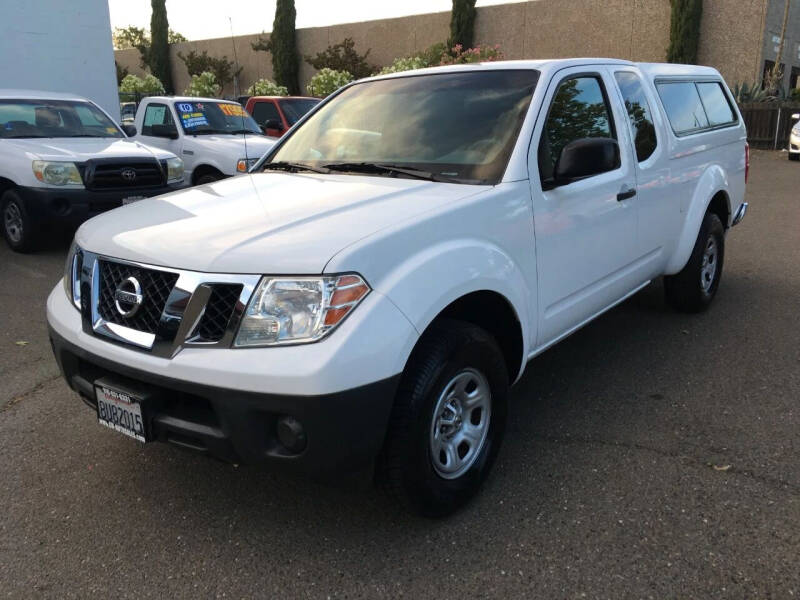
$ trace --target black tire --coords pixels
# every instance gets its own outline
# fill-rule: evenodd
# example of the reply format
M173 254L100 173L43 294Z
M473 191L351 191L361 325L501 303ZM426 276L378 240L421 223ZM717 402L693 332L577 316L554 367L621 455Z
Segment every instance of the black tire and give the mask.
M30 214L23 200L15 190L11 189L4 192L0 198L0 223L2 227L3 236L13 251L21 253L28 253L39 249L40 234L37 224Z
M708 212L704 217L691 255L685 267L677 274L665 277L664 281L666 301L677 310L691 313L705 311L714 299L720 282L724 261L724 228L719 218L715 214ZM714 263L713 274L708 266ZM706 256L706 250L714 253ZM712 244L714 249L710 250Z
M800 153L790 153L792 152L788 153L788 157L790 161L800 161Z
M441 517L452 513L473 497L488 474L497 455L505 430L509 378L503 355L494 338L482 329L461 321L443 320L432 325L417 345L404 371L393 409L385 443L377 464L376 479L384 489L414 512L428 517ZM453 471L443 476L436 470L446 468L441 459L435 467L433 453L434 435L443 435L440 428L434 429L434 423L442 423L433 412L457 385L454 381L469 381L470 376L477 385L472 389L467 382L464 394L486 397L482 392L488 384L489 396L488 409L471 407L458 401L458 416L448 441L459 455L453 464L463 460L464 473ZM462 428L473 432L484 431L482 439L461 456L462 447L468 442L461 441L457 447ZM456 416L446 410L441 415ZM441 449L439 459L445 457ZM481 425L483 417L488 421Z
M195 182L195 185L202 185L215 182L221 180L222 176L218 174L214 173L207 173L198 177Z

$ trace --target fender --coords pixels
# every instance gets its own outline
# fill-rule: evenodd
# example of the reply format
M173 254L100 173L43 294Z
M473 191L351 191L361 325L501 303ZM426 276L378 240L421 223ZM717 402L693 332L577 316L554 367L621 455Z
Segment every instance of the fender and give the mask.
M667 264L664 275L672 275L680 272L687 263L695 244L703 218L713 197L720 191L724 191L728 205L728 214L730 214L729 183L724 171L719 165L715 164L708 167L699 180L685 214L683 226L674 251ZM730 223L724 223L726 229Z
M518 377L524 368L535 331L531 331L528 307L532 304L522 271L511 257L497 246L485 240L466 238L456 238L428 247L410 256L379 281L376 290L390 299L409 320L421 335L444 308L465 295L480 291L492 291L506 299L520 323L523 339L523 354ZM419 289L427 292L424 303L419 301L420 296Z

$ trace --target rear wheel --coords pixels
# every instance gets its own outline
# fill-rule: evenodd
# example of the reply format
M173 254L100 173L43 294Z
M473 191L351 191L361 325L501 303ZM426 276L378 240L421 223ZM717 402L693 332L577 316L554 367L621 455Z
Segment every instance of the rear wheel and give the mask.
M720 220L715 214L709 212L705 215L691 255L685 267L675 275L664 277L665 293L668 303L676 309L685 312L699 312L705 310L711 304L717 291L722 274L724 255L724 229Z
M494 339L482 329L460 321L444 320L431 326L419 343L407 365L395 402L384 448L378 461L377 478L387 491L415 512L428 516L443 516L451 513L468 501L477 491L489 472L498 451L505 429L508 376L502 353Z
M800 153L796 152L789 152L788 155L789 160L794 161L800 161Z
M0 209L2 216L3 235L10 247L16 252L25 253L37 250L39 236L35 224L19 194L13 190L7 190L0 198Z

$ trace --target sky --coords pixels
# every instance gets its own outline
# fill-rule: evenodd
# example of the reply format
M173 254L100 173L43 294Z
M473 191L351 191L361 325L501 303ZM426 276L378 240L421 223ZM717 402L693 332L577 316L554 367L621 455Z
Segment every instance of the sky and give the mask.
M276 0L166 0L170 28L184 35L190 40L196 40L231 36L231 24L235 36L272 30ZM452 4L450 0L295 0L297 14L296 23L297 28L320 26L450 10ZM132 25L149 29L150 17L150 0L108 0L112 28ZM477 0L476 6L507 3L521 0Z

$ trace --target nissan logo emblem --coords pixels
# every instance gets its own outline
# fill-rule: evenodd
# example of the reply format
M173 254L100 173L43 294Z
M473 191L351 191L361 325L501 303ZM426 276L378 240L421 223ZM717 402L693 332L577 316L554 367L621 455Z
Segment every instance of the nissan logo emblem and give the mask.
M119 314L124 317L131 317L136 314L143 302L143 297L140 282L134 277L129 277L121 282L116 289L114 294L115 306Z
M120 174L123 180L128 182L132 182L136 179L137 175L136 170L131 168L122 169Z

